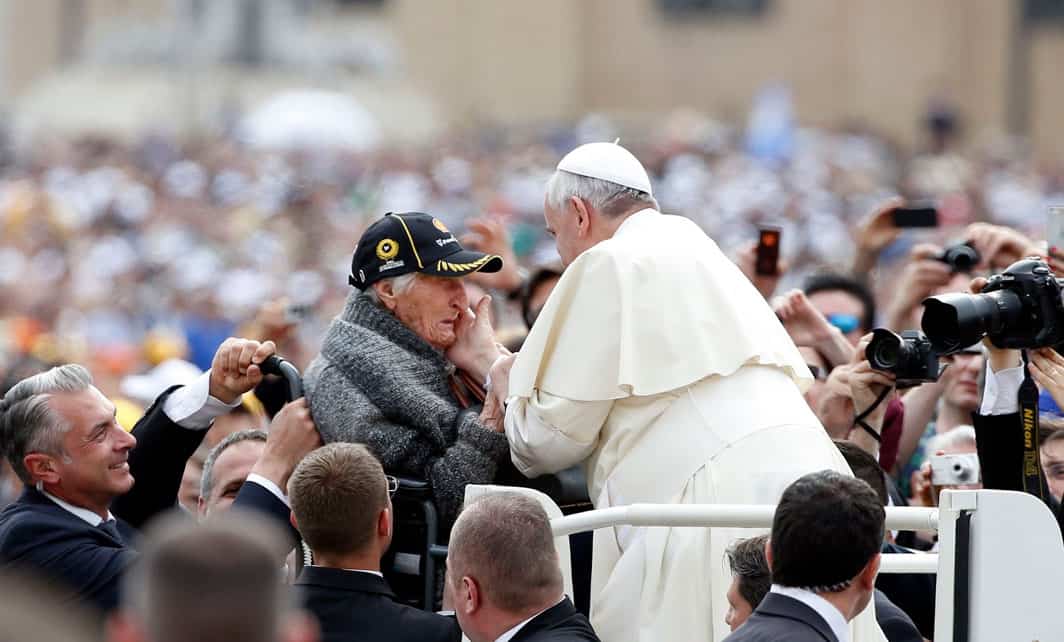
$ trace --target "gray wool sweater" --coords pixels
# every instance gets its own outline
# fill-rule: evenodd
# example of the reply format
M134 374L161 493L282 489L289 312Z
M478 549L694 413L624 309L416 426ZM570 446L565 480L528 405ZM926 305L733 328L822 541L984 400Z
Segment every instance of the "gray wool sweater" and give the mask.
M510 462L507 438L481 425L476 411L462 409L449 388L448 378L455 368L441 353L366 296L356 291L349 296L342 314L332 321L319 353L305 373L304 384L312 415L325 442L363 442L379 459L388 473L428 480L432 485L436 504L444 524L452 524L462 505L466 483L493 483L500 466Z

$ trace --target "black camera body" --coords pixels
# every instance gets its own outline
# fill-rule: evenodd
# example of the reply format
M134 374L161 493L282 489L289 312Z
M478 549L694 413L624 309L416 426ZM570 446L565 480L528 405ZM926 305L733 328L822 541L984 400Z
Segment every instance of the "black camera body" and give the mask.
M916 331L904 331L900 335L886 329L874 329L872 339L866 348L865 355L871 366L875 369L893 373L896 377L896 387L901 388L916 386L924 383L937 381L941 373L938 354L934 349L931 341L921 333Z
M981 255L970 243L958 243L946 247L935 259L950 266L952 273L972 273L981 260Z
M925 299L922 326L936 351L944 355L955 353L987 336L995 346L1005 349L1030 349L1056 346L1064 341L1064 281L1056 278L1048 265L1037 256L1016 262L1000 274L992 276L980 294L946 294Z

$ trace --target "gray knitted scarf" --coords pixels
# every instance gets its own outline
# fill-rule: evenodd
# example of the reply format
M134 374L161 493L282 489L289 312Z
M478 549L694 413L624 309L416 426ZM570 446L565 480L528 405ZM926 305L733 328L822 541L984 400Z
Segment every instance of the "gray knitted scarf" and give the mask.
M360 389L381 412L391 420L416 430L441 449L455 441L456 419L461 409L448 386L448 378L454 371L454 367L439 350L435 349L390 313L382 309L364 294L349 297L343 312L331 325L322 345L322 355L341 369L351 382Z

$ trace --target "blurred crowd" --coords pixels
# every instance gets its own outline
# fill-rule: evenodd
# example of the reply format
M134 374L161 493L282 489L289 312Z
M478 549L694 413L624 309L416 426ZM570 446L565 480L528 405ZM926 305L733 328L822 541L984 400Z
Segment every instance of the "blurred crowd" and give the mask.
M502 253L528 270L556 258L542 225L542 186L558 156L578 142L621 136L645 163L664 211L692 217L729 253L748 246L761 222L781 225L783 258L789 269L781 287L795 286L812 271L849 268L861 243L859 222L872 205L893 194L939 202L942 226L928 236L905 235L882 250L881 265L889 271L917 240L945 241L971 221L992 221L1041 235L1047 204L1064 195L1064 173L1036 164L1018 145L1002 144L961 153L957 117L947 110L927 117L927 140L916 154L903 154L888 141L862 130L793 129L772 138L750 128L732 128L687 112L675 113L654 130L632 135L602 117L589 116L572 127L462 131L437 144L359 154L325 150L251 151L224 136L183 145L159 136L131 142L93 138L53 141L0 155L0 371L16 381L27 358L36 363L75 361L90 365L106 393L118 395L121 379L178 356L204 370L220 340L256 317L266 303L281 305L302 350L292 355L298 362L318 340L346 293L352 246L368 223L388 211L429 211L474 244ZM498 303L498 324L508 336L524 332L517 306ZM481 280L484 287L513 286L519 277Z
M986 398L1018 358L975 346L948 356L941 379L910 388L870 366L864 351L872 328L915 329L925 296L978 290L977 277L1000 271L1024 256L1039 254L1060 274L1061 256L1045 242L1048 205L1064 203L1064 169L1037 163L1015 142L966 144L957 112L936 107L924 119L924 141L911 153L862 128L802 129L753 118L746 128L725 125L688 112L676 112L655 129L633 131L596 115L569 126L459 131L430 145L358 153L319 149L251 151L227 136L183 144L164 138L53 140L0 154L0 393L55 364L82 363L92 374L62 371L115 401L117 421L127 431L141 419L130 461L103 462L105 469L148 475L165 449L174 488L142 483L140 492L177 493L180 505L202 520L237 503L280 515L279 522L318 556L306 585L328 586L328 571L356 568L378 575L393 533L390 498L418 445L385 431L374 436L397 448L396 464L377 451L318 445L325 417L298 401L281 410L257 366L275 349L304 371L319 351L332 318L367 324L358 305L373 309L382 328L414 325L375 295L349 299L354 243L386 212L428 212L440 234L455 233L465 248L503 257L501 271L469 273L457 290L472 305L491 293L488 342L517 350L562 272L554 240L544 229L544 187L562 153L581 142L620 139L646 164L661 211L691 218L730 255L771 306L817 380L804 397L862 485L831 476L811 477L784 496L808 512L820 505L815 493L838 494L870 523L855 525L853 540L867 539L850 604L855 615L868 600L890 597L914 633L932 636L935 588L915 576L875 580L879 554L935 549L933 533L883 533L882 505L935 505L943 487L978 488L980 483L932 484L931 456L976 453L986 462L985 417L1013 415ZM529 613L559 612L576 621L577 608L562 596L547 516L511 497L461 513L449 560L488 576L507 552L541 546L550 588ZM453 353L432 342L434 375L455 416L445 427L484 451L482 459L511 460L504 438L453 426L491 427L490 398L476 420L465 398L441 382L455 374ZM1032 352L1047 418L1041 471L1056 506L1064 489L1059 402L1064 400L1064 376L1039 374L1064 358ZM758 228L769 224L780 229L779 273L761 276L754 267ZM902 230L892 220L898 205L932 201L939 215L936 227ZM763 539L728 554L739 588L745 567L766 586ZM490 641L507 628L461 616L462 600L478 600L461 574L448 599L457 603L462 628ZM495 480L494 463L482 479L466 479L471 467L442 459L433 488ZM980 254L977 264L959 267L942 260L942 248L964 241ZM766 595L732 600L727 622L735 630ZM18 485L7 463L0 466L0 507L15 499ZM461 545L496 535L497 555L462 553ZM124 520L132 507L167 508L132 494L114 509ZM251 572L276 571L269 541L261 560L248 562ZM205 549L188 544L191 562L221 569L224 559L196 559ZM791 555L830 557L812 540ZM536 527L507 531L506 510ZM331 536L361 539L358 549L336 548ZM348 492L349 520L330 501ZM133 535L118 532L112 549L126 551ZM389 411L374 399L364 410L378 419ZM458 625L425 621L453 639ZM223 528L214 535L236 547L239 537ZM402 428L417 423L401 399ZM108 610L118 606L115 592L97 598ZM413 298L408 281L388 296ZM442 415L435 406L424 413L432 428ZM118 628L112 639L147 639ZM474 397L483 376L460 387ZM143 618L150 605L124 605ZM532 563L514 558L514 576ZM170 425L201 431L193 439ZM357 516L379 516L353 529ZM6 445L32 452L36 443ZM383 376L362 368L373 384Z

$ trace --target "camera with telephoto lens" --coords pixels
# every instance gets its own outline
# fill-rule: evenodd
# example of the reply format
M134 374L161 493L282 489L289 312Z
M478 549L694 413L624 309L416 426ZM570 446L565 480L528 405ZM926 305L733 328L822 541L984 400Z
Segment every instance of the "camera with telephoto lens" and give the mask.
M938 354L934 350L928 338L916 331L904 331L899 335L889 330L880 328L873 331L873 336L865 351L865 355L871 366L875 369L893 373L896 377L896 388L913 387L922 383L937 381L941 371Z
M950 266L952 273L971 273L979 263L981 259L981 255L973 246L968 243L958 243L953 245L946 247L935 259Z
M1056 346L1064 340L1064 304L1062 300L1062 280L1056 278L1048 265L1039 258L1033 257L1016 262L1000 274L992 276L980 294L954 293L931 297L923 301L922 329L940 355L954 354L987 336L996 347L1004 349L1030 349Z

